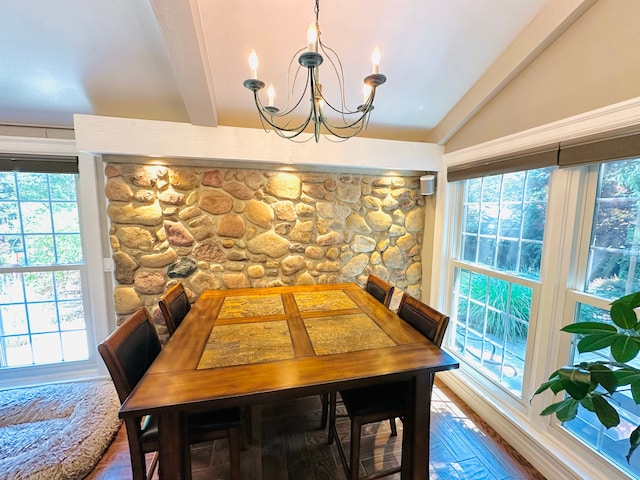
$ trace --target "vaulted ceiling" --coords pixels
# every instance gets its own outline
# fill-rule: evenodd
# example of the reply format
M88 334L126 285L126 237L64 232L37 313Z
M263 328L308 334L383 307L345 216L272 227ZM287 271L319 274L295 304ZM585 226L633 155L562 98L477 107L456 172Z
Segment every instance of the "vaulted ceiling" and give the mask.
M306 29L314 17L314 0L30 0L0 0L0 124L73 127L73 113L185 122L198 125L260 128L251 93L241 85L250 74L247 58L253 48L260 58L259 78L276 86L277 102L284 96L288 65L295 52L306 45ZM375 45L382 51L380 70L389 80L379 88L366 136L401 140L443 142L563 31L589 2L578 0L374 0L321 0L319 18L322 41L338 53L344 70L346 104L354 108L362 99L362 78L371 72L370 54ZM328 65L320 75L331 75Z

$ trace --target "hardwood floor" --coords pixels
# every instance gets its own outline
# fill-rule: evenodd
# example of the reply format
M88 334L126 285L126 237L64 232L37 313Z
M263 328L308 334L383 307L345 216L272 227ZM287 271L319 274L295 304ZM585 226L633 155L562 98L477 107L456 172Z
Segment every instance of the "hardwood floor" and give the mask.
M278 405L265 405L253 411L261 410L261 421L254 422L254 441L243 453L243 480L344 480L345 476L335 445L326 446L327 432L320 429L320 403L318 397L308 397ZM430 480L541 480L545 478L441 383L437 382L433 394L431 422ZM400 457L402 423L397 421L398 437L390 437L389 422L365 426L362 444L361 474L398 464ZM220 440L213 443L192 446L192 464L193 480L216 479L228 479L228 461L226 441ZM116 438L87 480L125 480L131 478L130 464L126 432L122 427ZM349 421L347 417L338 419L338 429L342 439L349 437ZM400 479L399 474L385 478ZM157 470L153 478L158 479Z

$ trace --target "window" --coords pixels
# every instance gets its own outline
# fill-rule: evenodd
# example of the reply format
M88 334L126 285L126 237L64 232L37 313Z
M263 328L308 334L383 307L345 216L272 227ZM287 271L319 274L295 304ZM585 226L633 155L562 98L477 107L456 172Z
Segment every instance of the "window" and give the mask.
M592 321L597 318L603 321L609 321L608 302L621 296L640 290L640 171L640 159L625 161L604 163L597 167L598 175L587 260L584 270L584 283L571 296L575 313L575 322ZM628 464L625 457L629 446L628 441L629 434L640 422L640 410L631 398L629 392L616 395L621 415L621 423L618 427L607 430L599 424L594 414L581 409L578 418L565 424L565 428L625 470L640 471L640 457L636 452ZM579 354L575 348L575 338L570 362L603 360L601 352ZM640 360L636 358L632 363L640 368Z
M539 283L548 190L551 168L539 169L465 180L462 204L462 218L456 258L452 261L454 274L452 310L453 333L450 337L450 347L467 361L517 397L522 397L530 323L535 300L539 295Z
M0 368L53 364L90 359L88 336L83 297L83 288L86 271L81 241L76 191L76 174L61 173L0 172Z

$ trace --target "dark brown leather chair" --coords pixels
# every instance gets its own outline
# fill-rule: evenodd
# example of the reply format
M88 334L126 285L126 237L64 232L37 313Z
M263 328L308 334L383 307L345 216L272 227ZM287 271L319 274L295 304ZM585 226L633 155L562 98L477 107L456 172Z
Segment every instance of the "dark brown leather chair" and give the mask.
M394 383L348 390L340 392L344 405L351 420L351 426L350 459L347 461L343 446L336 432L335 421L336 416L335 403L332 397L331 403L329 425L329 445L335 439L347 476L348 480L357 480L359 475L361 428L366 424L383 421L388 419L395 424L395 418L404 418L406 392L409 385L405 382ZM449 321L449 317L407 294L403 294L398 311L398 315L436 345L441 346ZM376 472L364 478L378 478L401 471L399 466L385 471Z
M365 286L365 290L377 299L381 303L387 307L389 307L393 294L394 290L394 286L378 277L372 274L368 276L367 282Z
M98 345L98 350L108 369L121 402L125 400L146 372L161 350L161 345L146 308L142 307L133 314L105 340ZM188 444L210 441L214 439L228 437L229 441L231 478L240 480L241 473L241 410L236 408L195 414L188 416ZM156 454L147 475L146 469L145 453L158 451L158 424L157 417L150 415L143 418L125 420L131 459L133 479L140 480L152 477L157 461Z
M365 290L381 303L387 307L389 307L395 287L384 280L370 273L365 286ZM322 429L326 428L330 408L332 408L330 404L330 394L322 394L321 397L322 406L321 417L321 427ZM397 435L395 423L391 423L393 435Z
M159 302L159 307L163 315L168 330L169 336L172 336L175 331L179 326L186 315L189 313L191 306L184 287L181 283L176 283L163 295Z

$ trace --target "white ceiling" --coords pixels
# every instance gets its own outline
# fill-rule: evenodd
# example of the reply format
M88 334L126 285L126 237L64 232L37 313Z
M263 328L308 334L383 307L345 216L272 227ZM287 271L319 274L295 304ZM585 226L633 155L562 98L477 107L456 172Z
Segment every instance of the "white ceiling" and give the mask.
M289 60L298 49L305 47L307 26L313 19L314 0L0 0L0 124L71 127L74 113L186 122L201 125L259 127L251 93L241 83L250 76L247 56L253 47L260 57L259 78L276 86L277 102L282 99ZM517 38L539 18L561 2L557 0L321 0L319 21L323 42L337 51L344 67L347 106L354 107L362 102L361 79L371 72L370 53L375 45L383 52L380 70L389 80L379 88L366 137L424 141ZM551 33L557 35L562 21L555 18L556 27L540 35L530 52L544 43ZM532 58L525 54L501 75L508 76ZM481 102L497 92L489 87L475 103ZM561 0L577 10L578 0ZM322 66L321 75L329 76L330 71Z

